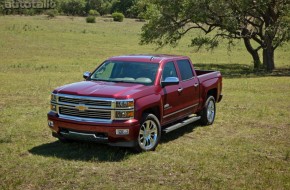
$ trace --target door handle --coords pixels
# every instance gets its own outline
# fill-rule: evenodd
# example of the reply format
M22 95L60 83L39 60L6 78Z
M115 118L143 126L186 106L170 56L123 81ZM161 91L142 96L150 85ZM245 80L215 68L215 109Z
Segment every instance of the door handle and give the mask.
M183 90L183 88L179 88L178 91L180 94Z
M195 82L194 87L198 87L199 85L200 84L196 83Z

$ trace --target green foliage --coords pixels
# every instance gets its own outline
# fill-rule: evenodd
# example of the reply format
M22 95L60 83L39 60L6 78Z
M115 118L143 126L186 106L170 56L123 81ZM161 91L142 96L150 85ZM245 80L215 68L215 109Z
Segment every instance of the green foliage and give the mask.
M129 14L131 17L141 19L141 20L146 19L150 19L151 15L154 15L156 13L156 9L154 4L149 1L151 0L136 0L138 1L134 1L132 6L128 9Z
M92 10L92 9L89 11L89 15L96 16L100 16L100 13L96 10Z
M151 43L156 44L161 47L168 44L175 47L183 36L193 29L198 29L205 34L214 33L211 40L205 40L201 35L200 39L194 38L192 45L196 45L200 47L204 45L210 48L217 47L217 41L224 39L228 40L229 45L233 44L233 39L243 39L248 51L253 58L254 63L260 63L258 51L263 50L263 60L264 66L268 71L272 71L275 67L274 62L274 50L290 39L290 25L286 18L289 16L290 5L289 0L274 1L268 0L263 1L241 0L237 1L215 0L182 0L178 1L150 0L151 3L155 5L155 14L149 15L149 22L143 26L140 44L146 44Z
M137 18L141 12L145 10L139 8L142 5L146 6L148 0L53 0L56 4L55 10L61 14L72 15L76 15L83 16L89 14L90 10L95 10L101 15L111 14L113 12L119 12L123 13L127 17L132 17ZM41 14L47 11L44 9L4 9L4 4L5 0L0 0L0 14L24 14L31 15L30 10L34 10L34 14ZM39 0L42 1L44 0ZM23 1L18 1L21 2ZM97 16L99 15L94 15Z
M111 13L112 4L117 0L87 0L86 3L86 12L89 12L89 10L97 10L100 14L101 15L107 14Z
M209 48L207 49L212 49L216 48L219 44L219 41L216 40L208 37L199 36L201 37L196 37L192 39L191 44L191 46L194 46L198 48L198 50L204 46L206 46Z
M67 1L62 1L60 5L61 7L62 12L68 15L85 15L85 9L86 1L84 0L65 0Z
M133 6L134 2L134 0L120 0L116 1L112 6L112 10L110 11L115 12L119 12L123 13L126 17L133 17L133 15L130 15L129 9Z
M92 15L90 15L86 18L86 22L89 23L96 23L96 17Z
M23 9L22 12L24 15L34 16L36 13L35 9Z
M57 10L53 9L54 10L47 10L46 13L49 19L50 18L54 18L57 14Z
M113 12L112 8L114 3L118 1L119 0L104 0L101 4L99 8L99 12L103 15L109 14Z
M114 21L121 22L123 22L124 17L125 17L122 13L116 12L115 11L112 15Z

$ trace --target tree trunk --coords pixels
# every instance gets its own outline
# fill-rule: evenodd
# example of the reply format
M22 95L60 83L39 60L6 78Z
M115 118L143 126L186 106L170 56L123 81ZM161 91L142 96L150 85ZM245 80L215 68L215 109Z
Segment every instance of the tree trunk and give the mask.
M275 70L274 57L274 48L272 46L268 46L264 48L263 51L263 64L267 71L271 72L271 70L272 72L274 68Z
M261 64L260 58L258 52L258 50L255 50L252 46L250 42L250 39L248 38L244 38L244 43L247 50L251 55L253 59L254 65L254 69L259 69L259 68Z

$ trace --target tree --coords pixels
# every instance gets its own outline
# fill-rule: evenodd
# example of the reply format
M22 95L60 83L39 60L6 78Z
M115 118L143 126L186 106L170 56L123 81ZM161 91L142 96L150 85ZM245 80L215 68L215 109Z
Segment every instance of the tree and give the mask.
M65 14L72 15L85 15L85 9L86 1L84 0L67 0L62 2L61 3L61 9Z
M102 15L108 14L111 13L112 5L118 1L116 0L86 0L86 12L89 12L89 10L96 10Z
M198 29L204 32L206 35L195 37L190 44L199 48L203 46L214 48L218 46L220 39L227 39L230 46L236 39L242 39L247 50L252 56L254 64L254 68L258 69L261 63L258 51L263 50L263 62L264 66L268 71L272 71L275 67L274 60L274 50L290 39L290 30L289 21L290 11L289 0L198 0L174 0L170 1L164 0L151 0L151 3L155 6L157 11L149 17L149 22L142 27L141 44L154 43L161 47L168 44L173 46L177 45L179 41L185 34L194 29ZM212 33L210 38L207 34Z
M151 14L152 16L152 10L153 12L155 11L154 6L154 4L152 4L151 5L150 0L134 0L133 3L133 5L126 11L130 13L130 17L133 18L137 18L142 20L145 19L150 19Z
M110 11L115 12L119 12L123 13L126 17L130 17L132 16L128 14L130 14L129 9L133 6L134 0L120 0L116 1L112 6L112 10Z

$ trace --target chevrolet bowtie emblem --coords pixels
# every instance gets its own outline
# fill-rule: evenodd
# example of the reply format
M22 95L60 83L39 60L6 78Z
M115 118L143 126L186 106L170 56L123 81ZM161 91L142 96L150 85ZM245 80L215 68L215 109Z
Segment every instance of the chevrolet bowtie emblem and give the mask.
M83 105L78 105L80 106L76 106L76 110L77 109L80 111L84 111L88 109L87 107Z

